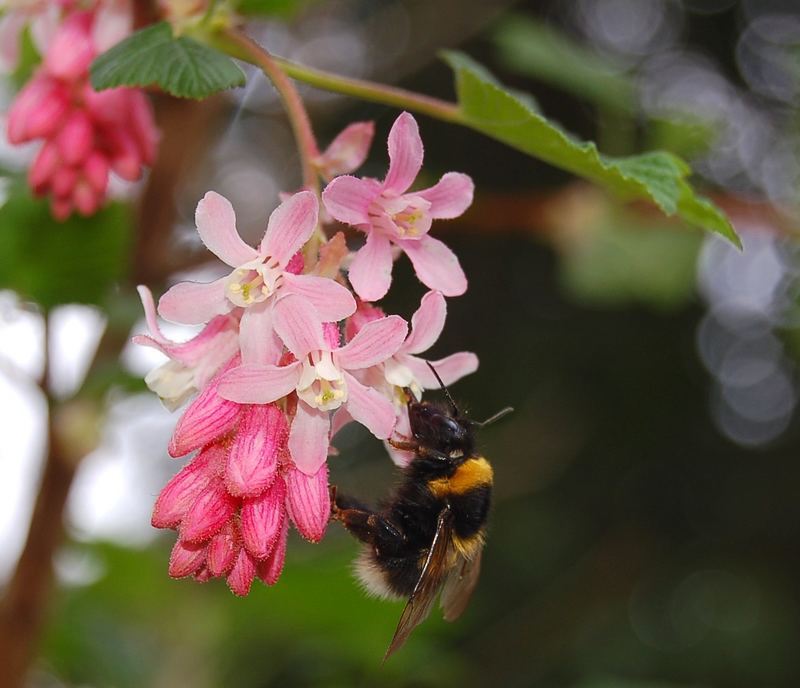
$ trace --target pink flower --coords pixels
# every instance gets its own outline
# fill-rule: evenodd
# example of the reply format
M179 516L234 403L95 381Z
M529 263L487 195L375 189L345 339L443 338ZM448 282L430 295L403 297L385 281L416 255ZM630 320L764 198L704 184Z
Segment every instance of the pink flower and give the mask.
M394 123L388 138L390 166L383 182L372 179L342 176L332 180L323 193L323 202L330 215L341 222L355 226L367 234L366 243L357 253L350 267L349 277L355 291L363 300L372 301L382 298L388 290L391 281L393 244L407 254L419 279L428 287L442 292L445 296L456 296L465 293L467 282L457 258L447 246L428 235L433 220L455 218L462 214L472 202L473 184L468 175L452 172L445 174L434 187L416 192L407 192L422 166L423 148L416 121L409 113L402 113Z
M432 347L438 339L444 327L447 309L445 300L440 292L430 291L423 296L419 307L412 317L410 333L396 353L384 362L383 369L386 380L392 385L403 388L409 388L419 400L424 389L439 389L439 385L426 360L417 356ZM449 386L468 374L476 371L478 366L477 356L471 352L459 352L431 363L445 385Z
M423 296L419 307L412 317L410 333L395 354L377 366L361 371L359 378L361 382L379 391L394 402L397 418L394 433L408 437L410 433L404 390L409 390L419 401L425 389L438 389L439 385L426 360L416 355L425 352L436 343L443 329L446 317L446 301L440 292L430 291ZM449 386L478 369L478 358L473 352L459 352L431 363L445 385ZM349 337L355 336L367 323L383 315L381 310L369 304L361 303L355 314L347 320L346 331ZM404 465L413 457L411 453L397 450L386 443L387 450L396 463ZM335 420L337 431L351 420L344 416Z
M150 335L137 335L131 340L137 344L154 348L168 356L171 360L151 371L145 378L146 385L158 395L169 410L173 411L183 404L191 395L203 389L220 368L237 354L239 349L238 332L238 320L231 315L215 316L198 335L186 342L172 342L164 337L158 324L154 302L150 290L144 286L138 286L138 291L141 298Z
M366 159L374 134L374 123L370 121L352 123L339 133L325 150L315 159L314 163L322 177L327 181L338 175L347 174L359 168Z
M105 0L94 4L93 10L68 12L49 36L45 47L43 63L17 97L8 114L8 140L16 144L44 138L43 144L29 172L29 184L36 195L52 197L53 215L63 220L75 210L84 215L92 215L105 201L111 170L129 182L140 178L143 166L152 164L156 156L157 135L149 102L140 90L120 88L95 94L89 83L89 66L93 58L129 33L132 25L132 9L129 0ZM64 2L60 5L66 12L72 4Z
M291 294L310 304L318 322L338 321L355 311L355 301L347 289L333 280L311 275L293 274L290 261L317 228L318 203L315 195L308 191L301 191L288 198L270 216L267 228L258 250L251 247L240 238L236 229L235 214L229 201L215 192L208 192L198 205L196 213L197 230L206 247L234 269L230 274L211 283L182 282L174 286L161 298L158 309L163 318L179 323L194 324L207 322L216 316L227 314L237 307L243 309L239 334L243 361L248 364L275 364L280 357L283 348L273 331L273 310L280 300Z
M270 586L279 579L284 561L289 520L304 537L314 543L323 537L330 515L327 466L323 466L312 476L301 473L288 458L286 447L288 430L283 412L274 405L240 407L236 436L232 442L223 434L204 446L195 458L176 474L161 491L153 510L152 523L154 527L177 529L178 537L170 558L169 573L176 578L191 576L201 582L213 577L225 577L231 590L238 595L247 595L256 576ZM258 465L271 467L268 472L258 469Z
M358 381L351 372L372 367L392 356L403 343L408 325L399 316L389 316L366 324L352 340L342 347L337 347L324 336L323 330L312 304L294 294L279 300L275 308L274 325L281 338L297 360L284 366L266 365L244 365L225 374L220 380L219 393L222 397L241 403L270 403L296 391L298 399L297 410L291 428L288 445L293 461L302 472L314 475L324 463L328 452L330 429L329 411L345 408L351 417L364 425L379 439L389 438L394 425L395 415L392 403L381 394Z

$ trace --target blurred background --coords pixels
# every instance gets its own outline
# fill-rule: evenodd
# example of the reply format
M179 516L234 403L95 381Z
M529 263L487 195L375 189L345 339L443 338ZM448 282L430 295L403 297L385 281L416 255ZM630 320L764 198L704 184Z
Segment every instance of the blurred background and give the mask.
M150 509L161 486L180 467L164 450L175 420L139 380L160 358L151 352L126 348L122 369L112 366L96 431L99 445L81 464L68 502L68 541L56 558L57 587L32 686L470 686L622 688L797 686L800 682L800 484L797 363L800 352L800 258L796 236L800 162L800 9L793 0L533 0L518 3L476 0L283 2L274 20L252 25L252 33L276 54L327 69L452 98L451 74L435 52L457 46L486 64L504 83L533 95L547 115L611 155L664 148L688 158L708 192L732 217L745 250L680 226L645 206L624 206L601 191L477 134L419 116L430 179L448 170L467 171L478 185L475 205L463 218L434 228L460 257L471 283L467 295L450 301L447 327L430 358L465 349L479 354L481 369L452 390L477 419L512 404L516 413L482 433L481 445L496 468L496 496L481 581L469 610L455 625L445 624L436 613L384 667L380 661L403 607L366 598L350 574L357 546L335 523L321 545L291 541L284 575L274 589L256 585L248 598L235 598L219 580L206 585L168 579L166 568L173 537L150 528ZM202 263L192 220L196 200L210 187L232 199L242 233L255 242L280 192L300 186L299 168L291 134L271 89L253 72L245 89L198 104L155 97L164 147L132 217L167 236L163 255L174 262L171 279L217 274L218 266ZM38 311L8 291L0 292L0 582L8 579L25 538L42 461L46 408L30 378L42 375L44 326ZM105 329L139 307L130 284L123 279L105 307L61 305L51 313L49 378L65 399L80 385ZM332 482L368 500L384 496L397 476L380 443L352 426L336 438L340 456L331 459ZM397 111L302 88L323 145L350 120L374 119L378 129L365 175L381 176L386 165L384 139ZM410 318L423 292L401 260L386 309ZM27 151L2 149L6 169L25 164ZM148 285L163 291L163 264ZM165 327L165 333L188 338L189 330ZM73 288L94 277L75 274Z

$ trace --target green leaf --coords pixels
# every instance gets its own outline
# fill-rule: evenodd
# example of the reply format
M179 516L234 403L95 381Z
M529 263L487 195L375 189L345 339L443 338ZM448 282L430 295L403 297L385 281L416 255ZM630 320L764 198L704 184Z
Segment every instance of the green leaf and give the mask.
M601 155L593 143L579 141L499 85L495 79L486 77L486 70L464 54L448 51L443 56L455 73L459 105L464 124L523 152L599 184L625 200L643 199L653 202L667 215L678 215L692 225L721 234L740 248L741 243L729 220L712 202L696 194L687 180L691 170L685 162L673 154L660 151L622 158L614 158Z
M95 59L91 67L91 81L94 88L100 90L123 86L157 86L174 96L197 99L202 99L222 90L244 85L245 76L241 69L227 56L186 36L174 37L169 24L162 22L138 31Z
M113 203L90 218L73 216L63 223L53 219L47 201L34 199L20 186L14 189L0 210L0 288L13 290L25 298L34 300L46 309L65 303L101 304L113 283L123 277L126 271L131 223L128 206Z

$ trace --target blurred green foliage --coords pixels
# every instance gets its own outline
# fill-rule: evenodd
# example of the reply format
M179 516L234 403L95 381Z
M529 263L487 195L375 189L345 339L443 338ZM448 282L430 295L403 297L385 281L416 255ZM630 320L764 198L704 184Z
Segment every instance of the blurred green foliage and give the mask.
M21 183L11 181L7 189L8 197L0 209L0 288L10 289L48 309L60 304L73 303L100 304L107 298L110 289L126 274L131 243L131 209L123 203L112 203L88 219L73 215L65 223L53 219L47 200L33 198Z

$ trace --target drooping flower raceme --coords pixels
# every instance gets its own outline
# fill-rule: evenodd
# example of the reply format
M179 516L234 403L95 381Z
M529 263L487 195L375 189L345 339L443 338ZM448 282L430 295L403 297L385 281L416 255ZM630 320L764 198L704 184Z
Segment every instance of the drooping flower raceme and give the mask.
M197 206L196 222L201 241L229 267L226 275L210 283L181 282L161 297L157 315L177 323L204 326L194 338L184 343L171 342L161 333L150 291L139 289L150 334L136 337L135 342L161 350L170 360L147 376L147 382L172 409L194 396L176 424L167 452L176 459L197 452L163 489L153 510L153 526L178 531L168 570L173 577L190 576L200 581L223 576L234 594L246 595L256 577L271 586L282 573L289 523L313 543L323 537L330 514L327 457L333 453L330 437L348 422L360 422L381 440L409 434L405 401L439 384L420 355L435 344L446 318L445 294L463 293L467 283L454 255L427 234L433 218L457 216L470 202L473 186L467 177L452 172L426 192L407 192L421 164L421 144L411 115L401 115L390 134L390 171L383 183L340 176L332 180L325 195L345 203L347 186L371 193L358 228L367 233L367 244L353 257L341 232L326 243L314 232L320 232L318 196L307 190L287 196L270 217L258 249L239 238L233 206L220 195L209 191ZM422 281L441 290L427 292L413 316L411 333L404 318L385 314L379 305L354 300L341 268L349 264L350 283L361 298L389 289L393 244L409 254ZM372 135L371 124L359 123L345 129L313 163L322 179L351 170L362 162ZM476 356L462 351L433 363L445 383L451 383L478 367ZM388 251L388 263L370 264L376 242ZM410 457L387 446L393 459L402 465ZM310 256L308 247L320 244L318 256Z
M58 22L54 29L49 27L43 47L43 61L32 78L17 96L8 114L7 137L13 145L39 140L43 143L29 171L29 182L35 194L42 196L49 195L54 216L62 220L76 210L83 215L93 215L106 199L110 171L127 181L139 180L144 166L152 164L155 158L158 138L149 101L139 89L119 88L95 93L89 82L89 66L94 57L125 37L132 29L132 6L128 0L102 0L91 4L88 10L71 10L72 3L53 3L45 16L52 23L55 6Z
M386 176L382 182L373 179L342 176L333 179L323 193L323 202L329 214L337 220L356 227L367 234L366 243L356 254L350 267L349 279L359 297L366 301L376 301L386 294L390 286L393 260L392 246L396 246L410 257L417 276L423 284L448 296L458 296L466 291L467 281L457 258L445 244L429 235L433 219L453 219L462 214L472 202L474 185L467 175L454 172L446 173L434 187L418 191L409 191L423 164L423 147L416 121L409 113L402 113L394 123L388 138L390 165Z

